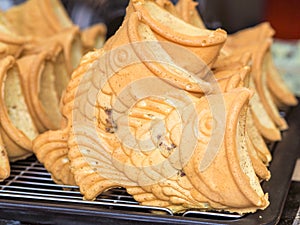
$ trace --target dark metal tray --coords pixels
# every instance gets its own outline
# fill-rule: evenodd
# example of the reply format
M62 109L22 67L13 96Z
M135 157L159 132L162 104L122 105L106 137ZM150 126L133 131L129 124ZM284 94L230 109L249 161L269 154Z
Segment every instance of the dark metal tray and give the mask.
M290 109L286 116L289 127L288 131L283 132L283 140L272 145L272 151L273 159L270 165L270 170L273 176L269 181L262 184L264 190L269 193L270 200L271 204L266 210L242 216L236 214L232 214L213 212L205 212L189 211L181 215L173 215L171 211L165 208L140 206L131 196L126 193L124 189L114 189L105 193L92 202L88 201L84 201L76 186L70 186L58 185L53 183L50 176L41 164L33 157L13 164L11 177L4 182L0 183L0 218L38 224L89 224L93 223L102 224L128 224L132 225L139 224L245 224L249 225L266 224L278 224L288 192L298 152L300 148L300 140L298 136L300 133L300 105Z

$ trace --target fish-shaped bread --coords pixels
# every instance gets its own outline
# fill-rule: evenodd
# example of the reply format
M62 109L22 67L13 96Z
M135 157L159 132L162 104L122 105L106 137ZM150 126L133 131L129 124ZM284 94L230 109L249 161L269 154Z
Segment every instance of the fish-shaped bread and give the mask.
M32 140L39 134L30 114L25 100L24 93L21 83L20 71L15 59L11 56L8 56L0 60L0 81L1 85L0 88L1 92L0 101L0 130L4 145L5 145L10 161L15 161L20 159L24 159L33 154L32 149Z
M70 78L66 67L64 54L62 46L55 42L44 44L42 49L40 49L34 54L32 53L17 60L21 75L22 84L27 105L34 122L37 128L40 133L50 129L59 129L62 118L62 115L60 111L60 100Z
M226 37L225 32L200 29L188 24L153 1L131 1L124 22L115 35L106 42L103 48L88 53L83 57L79 66L73 73L62 101L63 124L60 130L45 132L34 140L34 152L57 182L70 183L75 181L85 199L92 200L106 190L116 187L124 187L140 204L166 207L175 212L181 212L191 208L222 210L241 213L254 212L259 209L265 209L269 204L268 195L263 192L258 175L264 176L258 164L254 170L252 158L262 161L247 138L247 121L249 110L249 102L254 92L243 86L244 79L249 73L249 67L243 68L225 79L215 79L209 69L216 60ZM167 27L165 34L161 31ZM184 26L186 31L180 31Z

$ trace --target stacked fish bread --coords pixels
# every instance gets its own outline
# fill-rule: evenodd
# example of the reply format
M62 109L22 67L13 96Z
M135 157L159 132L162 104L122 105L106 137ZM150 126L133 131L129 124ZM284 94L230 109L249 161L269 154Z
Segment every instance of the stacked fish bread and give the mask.
M250 114L246 124L251 124L248 132L251 136L250 140L256 150L257 154L264 164L268 165L271 160L271 156L264 141L277 141L281 139L280 131L288 128L286 122L280 115L278 107L287 106L292 106L297 104L297 100L291 91L287 87L280 76L272 60L270 49L272 42L272 38L274 31L268 23L262 23L252 28L246 29L229 36L224 46L221 51L221 54L214 66L213 70L217 71L223 68L235 68L242 65L235 62L239 61L244 65L250 57L251 69L249 80L249 87L254 91L254 95L251 100L250 105ZM200 16L195 8L193 1L179 1L176 6L179 15L191 15L198 20L202 21ZM203 28L199 23L189 17L185 17L185 20L190 23Z
M0 42L0 59L1 69L0 73L1 81L1 117L0 124L1 146L1 152L3 153L1 157L2 166L0 179L3 180L9 176L9 164L7 160L14 161L27 158L33 154L32 149L32 141L38 134L50 129L57 129L61 126L62 116L60 110L60 100L69 81L71 72L77 66L82 55L83 55L83 45L86 51L95 47L100 47L104 40L106 30L103 24L94 25L94 28L86 28L91 31L80 31L78 27L74 25L68 17L61 3L57 0L53 0L39 1L31 0L0 13L0 20L1 33ZM92 38L86 46L82 36L86 39ZM88 33L84 35L80 34Z
M33 36L37 42L47 42L47 39L53 36L61 36L54 38L63 46L68 70L70 73L77 66L82 55L83 49L86 51L88 47L90 51L93 47L101 47L106 33L105 24L97 24L92 28L87 28L87 31L83 31L83 39L78 27L73 24L59 0L48 0L44 1L34 0L29 0L24 3L14 7L5 12L4 15L11 24L14 29L22 36ZM87 44L86 36L90 39Z
M22 37L18 35L3 15L1 15L0 18L1 35L0 40L0 68L1 91L0 98L0 122L1 156L1 166L0 179L3 180L10 175L9 161L14 161L25 158L33 154L32 151L32 141L38 134L35 126L32 120L25 101L21 84L20 72L15 59L20 56L26 44L32 41L32 37Z
M270 49L272 42L272 38L275 32L271 27L269 23L265 22L254 27L243 30L229 36L222 51L222 56L218 59L221 61L226 61L234 56L241 56L250 53L251 61L251 67L250 86L257 92L251 102L251 109L255 124L264 138L270 141L277 141L281 139L280 131L287 129L286 121L281 117L278 111L278 107L283 106L293 106L297 104L297 100L291 91L287 87L280 76L273 62ZM180 0L176 5L179 15L190 15L185 17L184 17L186 21L196 26L203 28L197 21L202 21L193 1L189 0L188 1Z
M176 7L169 1L134 0L129 3L126 16L120 29L105 44L102 49L90 52L83 57L79 66L74 72L62 102L63 121L61 129L44 133L35 139L33 148L39 160L43 162L55 181L59 183L78 185L85 199L92 200L106 190L116 187L123 187L142 205L167 207L174 212L181 212L191 208L205 210L210 209L241 213L254 212L259 209L265 209L269 204L268 195L263 192L259 181L270 179L271 175L267 167L272 158L265 140L280 140L280 130L288 128L285 121L278 116L278 109L272 101L276 99L276 106L298 104L295 98L278 77L273 81L271 77L276 69L271 59L270 50L272 31L267 23L229 37L227 44L226 33L220 29L213 31L201 27L193 3L188 7L180 1ZM243 36L261 40L248 46L248 41ZM285 97L274 93L274 87L284 91ZM193 12L185 14L179 10L187 9Z
M103 42L106 30L104 24L98 24L93 27L83 31L84 35L81 35L79 28L72 23L60 2L57 0L51 0L41 1L31 0L12 8L3 13L3 15L11 25L10 25L21 37L31 37L32 41L24 46L22 53L22 58L18 63L22 70L23 84L26 94L26 100L35 123L40 133L50 129L56 129L60 127L61 115L59 108L60 99L73 70L78 64L83 52L91 49L94 47L100 47ZM29 65L34 62L34 66ZM88 44L86 40L89 39Z
M39 134L34 124L25 101L24 94L21 83L20 71L13 56L8 56L0 60L1 69L0 70L1 89L0 104L1 117L0 121L1 125L0 129L1 135L9 157L10 161L14 161L25 158L32 155L32 140Z
M64 150L65 154L63 156L60 146L56 152L51 143L56 142L60 143L57 145L65 146L67 149L67 144L62 144L67 141L65 137L69 131L58 132L54 132L50 131L42 135L36 142L34 149L36 149L35 153L40 161L44 163L46 168L50 171L54 180L59 182L66 183L61 179L69 180L73 180L73 174L69 170L68 164L69 160L67 155L68 149ZM201 55L204 52L209 52L209 54L205 55L206 63L209 63L217 58L218 52L225 40L226 36L224 31L218 30L213 33L217 35L215 39L208 39L207 36L212 33L205 30L200 30L201 34L203 33L203 38L202 36L199 40L199 36L191 36L190 39L184 39L181 41L186 42L187 46L195 50L203 49L200 53ZM169 79L169 81L183 88L187 87L191 90L196 89L200 86L192 80L189 81L179 76L171 76L167 73L162 73L157 76L166 75L168 76L163 79ZM120 29L117 33L122 33L117 36L116 35L109 39L106 43L104 47L105 49L109 50L113 49L112 45L119 46L130 42L129 40L123 39L127 37L128 30L124 29ZM53 166L51 166L52 170L46 165L52 165L54 162L48 162L50 158L54 157L56 160L61 162L60 168L64 168L67 170L62 173ZM161 30L160 34L163 35L160 37L164 39L166 28L169 28L166 20L164 24L156 23L151 24ZM168 30L171 31L167 34L167 38L171 38L171 41L177 42L175 41L177 36L176 31ZM194 29L194 27L188 25L181 22L180 20L176 18L180 25L178 29L183 28L187 25L192 29ZM209 40L214 42L203 45L202 41L205 37ZM79 79L75 79L73 77L70 84L74 83L78 85ZM69 105L63 102L64 106L63 110L68 109ZM128 8L128 11L134 11L133 7L131 4ZM156 69L152 64L146 64L154 70ZM127 21L123 23L123 27L127 28ZM195 42L195 47L188 42ZM115 82L119 82L117 77L115 75ZM136 74L132 72L132 76L136 76ZM132 30L132 35L136 34ZM42 140L44 139L46 140L41 142L38 140ZM53 170L58 171L54 174ZM189 85L185 85L188 81ZM69 173L69 176L64 175ZM56 155L52 157L49 155ZM48 147L48 141L50 147ZM44 147L44 142L46 143ZM122 38L118 38L121 36ZM62 137L64 137L62 141Z
M33 40L29 37L22 37L17 34L10 23L7 20L5 16L1 14L0 17L0 30L1 34L0 41L0 58L7 57L5 56L11 55L15 57L19 57L23 49L25 44L28 43Z

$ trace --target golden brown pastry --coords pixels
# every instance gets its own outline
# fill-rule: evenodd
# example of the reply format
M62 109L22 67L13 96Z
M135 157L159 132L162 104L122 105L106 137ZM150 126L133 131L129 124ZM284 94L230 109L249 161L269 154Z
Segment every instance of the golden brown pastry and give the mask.
M264 164L268 165L271 160L271 155L269 150L262 135L272 140L280 139L280 132L276 127L273 121L267 115L262 105L258 96L255 91L252 77L247 75L251 70L250 63L251 57L251 53L247 52L243 54L239 54L221 55L216 62L213 69L214 75L223 89L221 90L230 90L238 85L252 88L254 92L254 96L249 103L252 103L247 116L247 132L251 142L256 151L257 155L261 160ZM257 119L255 123L252 117L256 115L264 115L261 122ZM238 74L234 76L229 76L233 71L241 71L241 76L237 76ZM260 132L257 128L256 125L260 128ZM230 82L227 82L228 78ZM239 82L243 81L242 84ZM264 127L264 122L266 124Z
M287 125L285 121L278 112L274 99L280 106L280 102L285 105L293 105L297 104L297 100L286 86L280 77L273 63L270 48L272 42L270 38L274 35L274 31L271 27L269 23L262 23L252 28L246 29L230 36L225 46L225 49L237 49L248 48L251 46L253 65L253 77L257 92L262 103L269 115L278 127L282 130L287 129Z
M265 56L268 49L270 45L270 40L266 39L266 40L259 43L248 44L247 46L240 46L230 50L231 47L225 46L227 49L227 53L231 51L238 55L247 52L251 54L252 65L251 66L251 74L249 82L250 88L254 88L252 89L255 90L255 94L251 101L251 106L254 120L257 127L259 131L265 138L271 141L274 141L282 139L280 133L278 129L286 129L287 125L284 119L280 116L279 112L272 99L269 92L266 81L266 72L264 62Z
M230 46L238 48L239 46L243 46L257 42L265 41L267 39L272 38L275 33L274 29L271 27L270 23L266 22L263 22L255 26L245 29L244 29L233 34L228 36L227 42L226 42L228 46Z
M72 23L60 1L58 0L47 0L43 1L35 0L30 0L18 5L10 8L10 9L3 13L3 17L7 19L10 24L12 29L20 36L30 38L31 42L26 45L26 50L25 55L29 54L46 43L56 41L63 46L65 59L69 75L73 70L77 66L82 55L82 46L79 28Z
M239 212L245 212L248 210L255 210L254 208L250 209L241 209L244 201L238 197L240 201L234 202L237 198L233 196L235 192L238 196L241 191L237 190L230 192L227 188L233 190L234 187L229 187L227 176L230 180L231 175L221 175L222 172L227 169L226 164L219 162L230 155L224 156L223 148L220 150L212 165L205 171L199 171L199 166L208 142L207 136L211 130L210 124L206 121L212 119L203 112L203 108L207 107L207 99L201 98L198 105L205 116L200 118L199 131L202 138L191 159L185 168L175 176L170 178L166 181L162 181L149 187L127 187L127 191L135 197L138 201L143 202L144 205L157 205L170 208L175 211L185 210L183 208L196 208L209 209L212 207L218 209L225 209L230 211L233 209L228 209L228 205L232 204L235 207L241 207ZM226 109L230 104L234 109L234 106L239 108L239 110L233 109L237 114L239 112L241 117L243 114L241 108L242 101L232 98L236 94L238 93L246 97L241 89L224 94ZM231 147L226 145L226 152L230 154L231 150L238 151L239 147L239 144L235 147L234 143ZM242 118L236 118L234 120L243 126ZM225 142L232 144L226 137L230 133L225 133L225 138ZM238 131L234 129L232 131L236 134L243 130L243 128ZM244 170L254 174L250 171L251 166ZM234 157L229 161L235 164ZM238 127L236 123L232 123L233 126ZM221 179L222 177L226 180L213 180L216 179ZM223 169L216 169L219 165ZM260 203L267 204L264 200ZM247 203L250 199L244 199ZM252 177L256 180L255 175ZM235 135L233 139L237 138ZM226 130L226 132L232 129ZM229 102L233 104L232 106Z
M66 68L63 48L54 42L48 45L44 45L43 49L39 49L38 53L25 56L18 60L17 63L20 69L25 99L30 113L39 132L43 132L50 129L59 129L62 118L60 110L60 101L62 94L66 87L69 80L69 76Z
M79 84L84 72L88 69L90 65L89 62L96 60L102 54L94 54L88 53L81 59L81 66L76 69L72 74L72 78L69 83L62 101L63 108L62 109L62 113L64 117L62 123L62 130L48 131L38 136L33 142L33 151L37 157L39 161L43 163L48 172L50 172L52 177L55 182L64 184L75 185L74 174L71 172L70 163L68 155L69 149L68 145L70 124L72 120L72 113L74 101L76 94L78 84ZM52 166L53 164L59 165L59 170ZM100 52L103 50L97 50Z
M9 159L4 145L0 134L0 182L1 182L7 178L9 177L10 173L10 168Z
M163 8L169 12L173 15L181 18L175 6L172 2L173 1L167 0L154 0L155 3L159 6Z
M247 52L245 52L242 54L234 54L234 52L231 53L227 55L225 54L221 54L216 61L213 66L213 71L216 72L220 70L224 70L239 69L245 66L250 66L251 68L251 53Z
M22 56L25 56L33 54L37 54L52 46L59 45L61 46L63 51L64 59L69 76L73 70L79 63L80 59L82 55L82 45L80 37L80 32L78 27L73 26L51 36L47 38L43 39L39 39L24 46L24 50Z
M0 12L0 58L2 58L6 56L11 55L15 57L19 57L23 49L24 45L32 40L32 38L28 37L24 37L17 35L17 34L14 30L11 25L6 19L4 15Z
M95 48L97 48L98 49L102 47L105 41L106 37L106 28L105 24L101 23L93 25L83 30L82 29L81 37L83 48L83 53L87 53L87 52L92 50Z
M38 159L51 174L53 181L59 184L72 185L76 185L73 174L71 173L70 168L68 154L68 145L67 143L69 134L65 132L60 130L58 131L49 131L42 134L36 139L34 140L33 145L33 150Z
M198 11L196 7L198 4L198 3L192 0L179 0L176 5L176 8L181 18L188 23L189 23L197 27L204 29L206 28Z
M265 108L267 112L276 125L280 130L284 130L288 128L288 126L285 120L285 119L280 116L279 111L274 102L269 91L267 83L267 71L265 67L267 51L268 51L271 44L271 40L266 40L259 46L257 46L252 58L253 60L252 70L253 78L257 92L260 97L261 101Z
M36 38L46 38L59 32L66 28L69 28L73 26L73 24L59 0L42 0L44 1L36 0L30 0L18 5L11 8L4 12L4 14L7 19L11 24L14 29L19 35L26 36L33 36Z
M234 89L238 87L246 87L245 82L247 82L250 71L250 67L248 66L244 66L238 69L228 69L230 68L222 70L219 69L214 71L214 74L213 74L216 80L220 86L222 92L227 92Z
M130 14L124 21L122 25L115 35L107 41L104 47L103 47L105 51L109 51L119 46L129 46L128 44L134 42L138 43L142 41L148 41L143 45L133 45L133 48L147 48L147 42L151 48L157 47L166 50L166 54L169 52L177 56L188 50L184 44L180 43L174 43L173 40L168 42L171 44L165 44L161 46L157 45L159 39L152 30L150 26L143 22L143 18L139 18L139 12L135 12ZM162 64L155 62L150 61L148 62L144 62L144 66L148 69L157 76L163 79L167 80L174 85L179 87L188 91L199 93L203 93L205 86L205 82L200 88L198 82L202 80L196 80L191 78L186 74L171 67L167 65ZM171 65L175 63L184 63L182 62L176 62L176 57L167 57L167 55L156 55L154 51L151 50L147 52L146 50L143 52L137 53L137 57L141 59L144 57L148 57L151 56L153 60L167 60ZM209 55L215 54L214 55L215 58L219 53L214 50L212 54L210 51ZM198 51L200 51L202 47L198 46ZM205 55L206 49L203 49L204 53L201 55ZM200 30L198 34L203 34ZM173 47L179 45L177 49ZM206 67L206 64L202 64L202 66ZM119 82L117 80L111 82ZM212 30L211 34L215 33ZM203 39L208 37L204 36ZM171 52L177 50L177 52ZM198 64L199 62L198 58L197 60ZM199 76L205 76L203 74ZM161 71L163 72L156 72Z
M32 141L38 134L38 133L31 117L27 106L25 101L24 94L21 84L20 73L18 68L15 62L15 60L12 56L8 56L0 61L0 81L1 85L0 110L0 132L8 154L10 161L14 161L25 158L32 155Z
M249 80L245 82L245 86L250 88L254 91L254 95L250 102L251 106L251 117L260 134L266 139L272 141L277 141L281 139L281 135L279 130L276 126L274 122L268 114L264 106L261 101L260 97L257 93L256 87L253 80L253 75L247 77ZM213 70L216 74L218 71L229 70L234 70L243 68L245 66L249 66L252 68L250 63L252 59L252 55L251 51L247 51L245 50L240 52L230 50L232 51L226 51L228 55L224 54L219 56L213 67ZM251 68L250 74L253 73ZM256 145L255 143L252 144Z
M33 142L33 151L37 157L39 161L43 163L48 172L50 172L51 176L55 182L62 184L75 185L74 175L71 171L70 163L68 155L69 149L68 145L70 124L72 120L72 113L74 101L76 94L78 84L79 84L84 72L90 67L89 63L99 57L100 57L100 54L95 54L87 53L81 60L81 66L76 69L72 74L72 78L69 82L66 91L66 93L62 99L62 110L63 118L61 128L62 130L48 131L38 136ZM100 53L103 50L99 50ZM56 165L55 167L52 165Z
M197 60L205 58L208 66L212 65L219 53L225 33L198 29L189 25L152 1L131 1L125 21L115 35L107 41L103 48L86 54L82 59L80 65L73 73L62 102L63 124L60 130L46 132L35 139L33 149L39 159L44 163L56 182L69 182L73 179L70 170L74 175L74 179L85 199L93 200L102 192L114 187L124 187L140 204L166 207L175 212L180 212L190 208L223 210L231 212L245 213L267 208L269 203L267 194L263 193L257 174L266 180L268 176L254 148L247 139L246 125L249 102L254 92L241 86L249 68L225 81L220 81L221 86L227 93L216 92L215 85L204 80L210 73L199 74L195 65L187 63L193 61L193 52L197 52ZM188 48L190 56L187 61L180 62L176 57L180 51L180 57ZM195 41L198 37L211 45L208 52L206 44L202 45ZM158 31L170 25L165 35ZM209 34L219 36L210 40ZM255 171L251 158L257 163ZM165 45L157 40L169 41ZM178 32L184 26L186 31ZM169 50L168 44L174 48Z
M185 47L192 51L202 59L204 63L211 67L215 61L218 55L219 51L222 47L226 39L226 32L220 29L213 31L205 29L201 29L191 25L178 17L175 16L163 8L156 4L152 1L146 0L148 1L130 1L129 5L129 9L127 11L127 15L130 15L132 11L138 12L139 16L144 23L150 26L151 29L155 34L158 40L163 41L167 41L175 43Z
M281 140L281 135L280 131L276 126L274 122L267 113L265 108L261 101L259 96L256 91L255 91L253 96L250 102L253 121L259 132L266 140L271 141L277 141ZM250 81L249 86L251 89L256 90L255 84L254 83L252 77L250 77Z
M141 31L149 34L149 41L151 37L155 41L157 40L152 32L148 26L140 22L135 12L130 18L123 23L123 25L117 33L120 38L115 38L106 43L104 48L108 48L113 49L112 44L117 47L132 42L139 40L142 38L138 33L138 29L142 30ZM165 73L157 73L156 76L162 76L163 79L169 79L175 85L185 88L188 84L192 86L192 83L197 90L193 90L193 86L189 87L189 89L203 93L203 90L199 89L199 85L193 80L187 78L189 77L182 76L182 73L178 74L174 71L172 71L168 68L161 67L161 65L153 64L148 64L146 63L141 65L140 74L144 76L153 76L151 70L157 70L157 68L161 70L166 71ZM37 156L39 160L46 163L46 162L51 159L47 157L49 149L44 151L44 145L46 149L47 147L48 139L46 134L39 137L34 143L34 151ZM120 82L120 79L124 80L128 79L128 80L136 78L136 67L132 67L129 71L129 69L124 73L132 76L127 78L121 73L109 81L113 84L115 82ZM68 117L73 103L68 103L73 101L75 97L75 93L66 95L63 101L63 113L66 117L67 112ZM68 92L76 88L71 85L78 85L80 78L77 78L76 72L72 75L72 79L68 86ZM56 174L56 170L49 169L50 174L51 173L53 177L60 177L60 174ZM107 118L103 117L103 123L99 126L107 127L105 119ZM56 142L64 142L68 140L60 140L60 138L55 139ZM60 137L60 134L56 135L51 135L51 137ZM87 56L83 58L82 63L87 60ZM102 115L106 116L105 110L103 110ZM49 164L53 164L54 162L50 160ZM82 71L82 67L76 70ZM117 87L121 90L121 86L117 85ZM69 133L69 127L66 132ZM134 73L129 72L131 69ZM128 84L125 81L124 85ZM70 118L68 123L71 123ZM127 33L129 29L131 32ZM68 108L69 111L65 112ZM89 57L92 54L88 54ZM99 53L97 56L100 57ZM173 75L173 77L169 75ZM148 66L150 69L149 71Z
M293 105L297 103L296 99L283 82L280 82L281 78L278 78L278 74L272 63L272 58L269 52L270 43L270 39L274 35L274 31L268 22L265 22L251 28L245 29L229 36L224 47L222 49L222 53L220 58L226 58L231 57L232 54L237 55L245 55L245 53L250 52L253 63L252 75L254 80L255 86L251 86L256 89L259 96L254 98L257 104L253 104L253 111L258 115L254 116L258 125L260 131L266 139L273 141L280 140L279 132L274 129L270 122L268 122L269 127L264 127L262 119L259 122L258 114L263 114L265 110L278 128L281 130L287 129L287 125L284 119L280 117L278 110L276 107L274 100L280 105L285 101L287 105ZM178 9L181 10L181 14L188 15L197 15L194 3L187 3L190 1L183 1L178 3L179 4ZM285 100L279 100L278 97L280 92L279 90L283 91ZM186 19L190 23L201 28L202 25ZM269 75L273 73L275 75L274 79ZM267 131L272 129L271 133L267 135ZM265 115L264 119L270 120ZM201 20L201 16L197 17ZM272 94L272 92L276 92L276 94ZM273 91L270 91L272 87Z
M255 150L257 155L265 165L268 165L270 161L271 163L272 156L269 150L263 137L255 125L255 123L253 120L253 115L251 111L251 108L249 108L249 111L247 117L247 122L246 127L248 136Z
M258 177L265 180L270 180L270 173L266 167L271 159L271 155L262 137L259 133L254 124L251 111L250 112L250 108L247 113L246 126L246 140L248 152L255 171ZM220 70L220 67L215 71L214 76L221 88L222 92L228 92L238 87L244 87L249 85L245 84L247 82L250 70L250 66L245 66L240 69L224 70Z
M159 140L158 147L142 154L123 143L126 136L118 138L116 132L119 128L118 124L110 129L99 128L97 132L100 139L98 148L94 148L97 141L94 136L89 136L89 131L84 129L77 131L76 135L71 131L69 142L71 167L75 175L75 179L86 199L93 199L99 194L107 189L118 186L126 187L127 191L134 196L136 200L145 205L153 205L167 207L176 212L191 208L208 209L212 208L238 212L247 212L254 211L258 208L263 208L268 205L268 201L260 189L259 183L246 150L247 146L243 141L245 122L246 118L245 113L251 93L246 89L238 89L222 96L225 101L227 116L232 117L225 120L232 125L226 126L225 141L213 162L204 171L200 171L200 164L209 142L212 128L210 111L206 111L208 105L207 98L204 97L195 102L198 115L200 115L199 128L199 141L188 163L183 168L177 167L178 172L166 179L156 181L157 176L164 176L163 168L153 166L165 161L180 144L177 139L176 129L169 127L171 140L164 136L156 136ZM130 109L129 125L137 136L144 135L147 130L146 121L141 128L137 125L139 120L147 120L146 115L141 113L147 108L147 113L163 118L168 121L169 116L173 118L175 116L161 114L172 111L172 107L165 101L154 99L150 97L137 104ZM126 177L140 186L126 185ZM106 154L112 155L111 165L106 161ZM150 110L147 105L161 105L156 109ZM171 165L166 163L167 169L175 169ZM107 104L100 99L98 104L102 105ZM252 188L248 183L250 178L253 185ZM77 140L81 141L80 145L85 147L81 149ZM175 126L170 123L165 126ZM102 156L102 151L108 151ZM240 168L241 164L247 166ZM109 171L111 180L107 175ZM226 181L221 179L226 177ZM223 187L226 182L226 188Z
M298 102L296 98L289 88L287 87L285 83L274 64L271 53L272 52L268 51L265 61L266 65L265 64L266 68L267 83L269 90L274 100L274 101L278 107L287 106L293 106L298 104Z

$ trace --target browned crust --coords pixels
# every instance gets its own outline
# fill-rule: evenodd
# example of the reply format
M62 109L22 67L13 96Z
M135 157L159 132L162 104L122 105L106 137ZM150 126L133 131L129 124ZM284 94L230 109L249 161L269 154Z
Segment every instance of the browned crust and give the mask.
M259 94L261 101L269 115L274 122L279 128L280 130L284 130L288 128L288 126L284 118L281 117L278 110L275 105L272 98L269 98L272 96L268 96L270 93L267 86L266 69L265 64L264 66L265 60L264 62L268 49L269 49L271 44L271 40L266 40L261 44L259 50L258 48L254 54L253 59L253 68L252 72L255 85L258 94Z
M67 15L59 1L55 0L45 0L41 1L37 0L31 0L16 6L15 6L6 11L4 14L7 19L12 25L14 29L18 34L26 36L32 36L37 37L46 38L50 35L62 30L67 27L72 25L72 23L67 16ZM64 20L69 20L69 24L67 26L61 23L59 17L55 14L54 10L56 10L59 9Z
M86 52L93 49L94 48L101 48L104 43L105 38L107 30L106 25L103 23L99 23L85 29L81 32L81 39ZM97 41L99 41L99 40L101 41L100 46L96 46ZM101 38L102 40L100 40Z
M18 152L19 157L11 159L16 160L20 158L25 158L32 154L32 143L30 139L21 131L15 127L9 118L5 105L3 93L4 93L4 80L6 79L7 71L15 65L15 60L12 56L8 56L0 61L0 77L1 89L0 94L1 92L0 105L0 120L1 126L0 130L1 130L2 137L7 148L7 152L12 151Z
M10 168L9 159L4 145L0 134L0 182L1 182L7 178L9 177L10 173Z
M201 47L208 46L222 44L225 42L227 36L225 31L218 29L214 32L214 36L215 37L211 38L207 36L190 36L187 34L182 34L177 32L173 30L169 27L165 26L154 19L151 16L148 12L143 6L143 4L135 4L133 3L135 10L139 12L144 22L150 26L152 30L169 40L178 43L182 45L193 46L203 46Z
M43 132L50 129L57 129L57 128L48 117L42 104L39 98L40 81L41 77L40 76L44 66L46 60L49 60L49 52L45 51L38 54L24 57L17 61L21 72L23 87L25 91L25 99L27 103L30 112L39 132Z
M176 8L181 18L185 21L191 24L200 28L205 29L205 26L196 8L196 7L198 4L198 3L191 0L179 0L176 5Z
M68 133L62 130L57 131L49 131L42 134L37 137L33 142L33 151L37 157L40 162L43 163L48 172L50 172L53 179L56 183L70 185L75 185L73 174L71 173L69 160L68 157L68 145L67 141L69 136Z
M267 73L267 84L270 92L276 101L275 102L277 106L294 106L298 104L297 98L294 95L289 89L286 85L284 81L281 77L277 69L274 64L271 53L269 52L268 52L266 57L267 57L266 67Z
M110 181L105 178L101 177L99 173L93 170L80 151L77 144L76 139L72 133L72 113L74 101L79 83L82 77L89 69L92 63L99 57L103 54L103 50L97 50L99 51L90 52L82 58L80 66L76 69L72 75L72 79L68 86L66 95L63 100L64 105L63 110L64 115L67 119L67 126L65 129L66 132L71 133L68 143L69 150L68 155L69 160L70 158L70 164L71 170L74 175L75 180L77 185L79 185L81 193L83 194L85 199L91 200L95 199L97 195L106 190L117 185Z
M264 196L259 196L251 187L249 179L243 172L240 166L238 156L237 154L238 150L237 150L235 134L237 133L237 119L239 118L239 114L243 107L248 104L249 98L249 92L243 92L238 95L236 101L241 104L234 104L229 113L226 122L227 125L225 133L225 143L227 156L227 160L231 160L228 163L237 184L241 189L247 199L253 204L258 207L265 208L268 204Z

